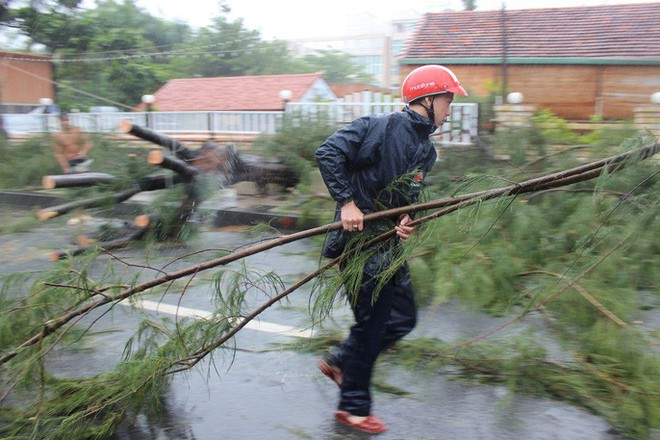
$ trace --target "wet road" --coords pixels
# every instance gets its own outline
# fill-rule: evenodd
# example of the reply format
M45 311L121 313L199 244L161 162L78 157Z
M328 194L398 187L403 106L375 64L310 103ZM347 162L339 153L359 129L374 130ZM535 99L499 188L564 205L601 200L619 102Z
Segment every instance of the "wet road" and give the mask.
M215 356L215 366L205 361L188 374L177 375L169 388L163 413L157 419L142 417L132 428L122 428L116 435L116 440L307 439L359 439L372 437L334 423L333 414L338 396L336 385L317 372L315 356L281 348L276 344L304 337L310 330L308 286L292 294L288 303L272 307L262 315L260 328L243 329L236 337L237 353L219 349ZM390 431L376 437L383 440L404 439L474 440L478 439L583 440L612 440L620 438L609 433L611 428L606 421L581 409L551 400L512 394L504 387L468 383L446 374L420 374L381 361L377 366L378 381L409 392L405 397L376 391L374 411L390 424ZM93 334L85 350L64 350L47 360L51 371L57 375L75 377L107 370L119 361L125 343L145 316L167 316L173 319L207 313L212 310L210 277L214 270L197 276L181 296L183 283L142 295L144 308L127 306L115 307L94 324L94 330L113 330ZM52 250L65 247L80 230L98 226L93 223L69 227L64 219L56 219L30 232L0 236L0 270L3 274L50 267L53 263L47 258ZM494 328L506 320L486 316L451 304L421 313L418 327L410 337L435 336L447 341L464 339ZM146 250L128 249L113 251L125 263L160 267L194 250L216 247L233 248L256 240L244 231L225 231L204 230L184 248L160 247ZM310 240L290 244L249 258L247 262L250 268L276 271L288 284L318 266L318 247ZM171 271L218 256L211 251L173 262L167 269ZM339 308L325 327L346 329L350 322L347 310ZM105 270L110 259L104 256L98 258L97 276ZM158 275L151 270L141 270L140 280ZM511 327L497 337L503 337L522 330ZM91 324L100 314L87 316L81 324ZM119 265L125 273L139 271Z

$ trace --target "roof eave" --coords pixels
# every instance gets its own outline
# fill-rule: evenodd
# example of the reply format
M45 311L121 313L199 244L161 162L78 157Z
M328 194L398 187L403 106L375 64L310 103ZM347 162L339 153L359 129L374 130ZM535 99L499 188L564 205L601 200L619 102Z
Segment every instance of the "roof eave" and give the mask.
M607 58L518 58L512 57L506 59L506 63L511 64L527 64L550 65L564 64L581 65L649 65L653 66L660 65L660 59ZM489 58L403 58L399 61L401 65L440 64L446 64L461 65L459 64L483 65L502 64L505 60L501 57L493 57Z

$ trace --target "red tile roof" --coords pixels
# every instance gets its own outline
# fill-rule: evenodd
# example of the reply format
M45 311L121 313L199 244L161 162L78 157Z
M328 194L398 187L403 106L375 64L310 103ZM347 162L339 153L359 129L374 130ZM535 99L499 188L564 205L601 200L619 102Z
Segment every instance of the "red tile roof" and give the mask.
M388 89L383 87L378 87L368 83L340 83L338 84L331 84L330 86L334 94L339 98L345 97L345 96L366 91L377 92L387 94L392 91Z
M505 28L507 32L507 56L511 58L547 58L651 60L660 64L660 2L655 3L582 7L505 10ZM405 64L420 64L405 59L459 59L464 58L481 59L502 57L503 38L502 11L470 11L435 13L427 13L421 18L413 35L408 41L401 56Z
M169 81L154 94L156 99L154 106L158 111L267 111L282 110L284 104L278 93L283 90L290 90L292 94L291 102L296 102L306 93L315 82L322 77L320 73L304 74L272 75L227 77L199 78L174 79Z

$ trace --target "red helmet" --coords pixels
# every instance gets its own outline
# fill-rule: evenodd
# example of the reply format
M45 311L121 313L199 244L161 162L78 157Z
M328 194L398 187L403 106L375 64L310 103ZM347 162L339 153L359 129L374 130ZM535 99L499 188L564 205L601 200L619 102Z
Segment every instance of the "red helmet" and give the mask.
M449 69L440 65L427 65L416 68L410 72L403 82L401 89L401 94L404 102L408 103L422 97L445 93L449 92L465 96L469 95L460 84L454 73Z

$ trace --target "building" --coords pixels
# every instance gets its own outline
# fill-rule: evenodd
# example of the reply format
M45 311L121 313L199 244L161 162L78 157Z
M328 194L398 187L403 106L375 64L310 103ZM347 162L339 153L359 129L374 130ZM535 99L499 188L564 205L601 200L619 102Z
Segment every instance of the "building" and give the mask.
M493 93L504 96L509 92L521 92L525 102L571 120L585 120L595 115L607 119L632 119L634 106L649 103L650 95L660 90L660 2L653 3L561 8L430 13L424 15L404 48L400 60L402 78L415 67L427 64L441 64L452 68L471 94L484 96Z
M26 113L44 106L44 102L53 102L54 96L53 68L50 57L0 51L0 113Z
M377 21L372 17L354 17L349 35L333 37L322 37L304 38L288 40L289 48L294 56L302 56L322 50L336 50L349 54L354 63L364 72L373 76L374 80L372 85L389 89L389 91L398 93L399 83L399 65L397 60L406 40L412 33L421 14L410 11L401 18L385 24Z
M271 75L174 79L169 81L154 93L155 100L153 104L153 109L161 111L282 111L287 102L307 102L336 100L336 96L320 73L304 74ZM136 110L144 110L146 105L141 103Z

